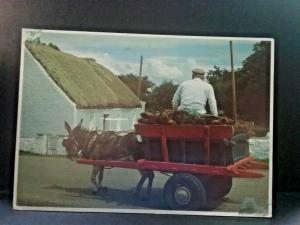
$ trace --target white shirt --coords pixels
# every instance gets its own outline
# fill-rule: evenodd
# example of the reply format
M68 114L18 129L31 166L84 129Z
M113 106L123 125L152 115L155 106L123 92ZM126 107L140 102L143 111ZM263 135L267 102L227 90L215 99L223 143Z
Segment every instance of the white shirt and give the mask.
M174 95L172 102L173 107L179 110L187 110L192 112L195 111L200 114L204 114L207 113L205 109L206 102L208 102L212 115L217 116L218 114L217 110L217 106L214 92L213 87L209 84L203 81L199 78L195 78L191 80L185 81L179 86Z

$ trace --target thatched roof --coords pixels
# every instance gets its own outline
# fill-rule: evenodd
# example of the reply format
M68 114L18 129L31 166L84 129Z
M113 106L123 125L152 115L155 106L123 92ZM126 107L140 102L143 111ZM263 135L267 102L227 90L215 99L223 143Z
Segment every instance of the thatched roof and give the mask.
M42 66L56 84L68 95L71 100L75 102L77 108L91 108L95 109L100 108L134 108L140 106L139 98L116 76L109 70L103 66L96 63L95 60L80 58L70 54L65 53L52 47L42 44L35 43L27 41L26 46L27 48L35 58Z

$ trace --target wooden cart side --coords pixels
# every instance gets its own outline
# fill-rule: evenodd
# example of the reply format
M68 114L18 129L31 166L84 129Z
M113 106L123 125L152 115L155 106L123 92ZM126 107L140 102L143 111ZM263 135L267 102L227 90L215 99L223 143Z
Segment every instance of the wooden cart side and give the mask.
M199 141L197 149L194 152L197 156L191 163L210 165L212 161L217 161L212 159L211 147L215 147L211 143L221 142L222 144L224 140L230 139L233 135L233 127L226 125L156 125L135 124L136 134L141 135L144 141L142 145L142 150L144 151L146 159L152 161L159 161L170 162L172 158L179 158L180 155L184 160L179 161L187 164L186 157L187 152L186 149L186 140L194 140L196 144ZM172 141L174 147L174 140L180 143L176 151L177 153L174 153L175 149L173 149L167 144ZM229 160L225 159L224 163L227 162L227 164L231 163L233 159ZM229 155L224 152L221 152L220 155ZM155 147L151 146L154 140ZM179 154L178 152L178 148L181 150ZM219 150L226 151L223 148ZM203 163L200 158L204 159ZM203 153L199 153L203 150ZM154 157L150 156L154 154Z

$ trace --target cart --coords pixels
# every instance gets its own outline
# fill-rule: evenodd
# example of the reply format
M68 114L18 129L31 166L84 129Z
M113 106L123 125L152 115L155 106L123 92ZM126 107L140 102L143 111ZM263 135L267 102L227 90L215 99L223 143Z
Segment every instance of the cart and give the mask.
M142 137L141 149L144 153L144 158L137 161L107 160L94 160L80 159L77 163L86 164L133 169L143 169L168 173L171 175L164 186L164 197L168 205L171 209L194 210L205 207L208 198L216 198L221 199L228 194L232 186L232 177L251 178L259 178L265 175L252 169L267 169L269 165L257 162L249 156L249 148L246 135L241 135L233 136L234 130L232 126L226 125L158 125L136 124L135 129L136 134Z

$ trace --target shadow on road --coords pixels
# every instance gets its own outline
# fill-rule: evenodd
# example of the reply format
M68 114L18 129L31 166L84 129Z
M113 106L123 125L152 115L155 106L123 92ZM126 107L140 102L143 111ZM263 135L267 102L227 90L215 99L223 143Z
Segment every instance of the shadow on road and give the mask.
M53 186L46 187L46 189L57 190L66 192L70 196L77 198L97 199L100 201L102 201L109 206L112 205L123 208L130 206L134 206L140 208L163 209L168 209L163 197L163 190L158 188L153 188L151 195L148 199L145 199L145 190L142 191L139 197L134 197L132 194L132 190L128 190L112 188L108 188L108 192L97 194L91 189L85 188L73 188L56 185L51 185Z
M112 188L109 188L107 192L99 194L96 194L92 189L84 188L75 188L65 187L57 185L52 185L54 186L46 187L47 189L58 190L68 193L68 196L75 198L98 199L97 200L101 201L109 207L112 206L123 208L127 208L128 206L132 206L140 208L147 208L165 210L169 209L164 199L163 194L163 190L158 188L153 188L151 195L148 199L145 199L145 190L142 191L139 197L134 197L132 194L132 190L128 190ZM203 210L211 211L220 205L224 200L209 198L211 199L207 199L207 206Z

